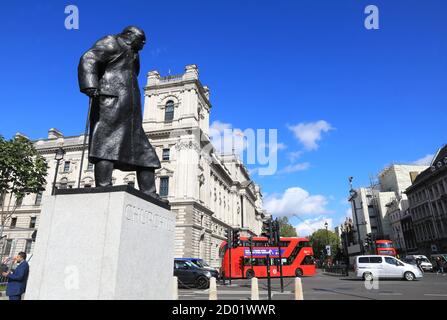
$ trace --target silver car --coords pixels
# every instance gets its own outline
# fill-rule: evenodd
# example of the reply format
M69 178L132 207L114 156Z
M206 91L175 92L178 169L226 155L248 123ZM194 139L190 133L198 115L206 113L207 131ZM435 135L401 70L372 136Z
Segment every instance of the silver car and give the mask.
M367 280L371 280L379 278L391 278L404 279L410 281L417 279L422 278L423 274L418 267L401 261L392 256L372 255L365 255L361 256L357 256L355 260L355 272L357 277Z

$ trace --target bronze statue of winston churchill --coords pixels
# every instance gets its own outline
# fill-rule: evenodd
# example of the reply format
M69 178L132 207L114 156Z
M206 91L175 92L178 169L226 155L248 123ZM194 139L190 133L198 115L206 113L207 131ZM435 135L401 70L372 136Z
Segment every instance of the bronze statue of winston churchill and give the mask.
M144 47L146 40L144 31L134 26L126 27L120 34L106 36L99 40L86 52L81 57L78 68L78 76L80 91L89 96L91 100L89 144L89 161L95 165L95 177L96 187L112 186L112 174L114 168L124 171L136 171L138 184L141 191L157 198L155 183L155 169L160 168L160 162L142 127L142 113L140 92L137 78L140 70L139 52Z

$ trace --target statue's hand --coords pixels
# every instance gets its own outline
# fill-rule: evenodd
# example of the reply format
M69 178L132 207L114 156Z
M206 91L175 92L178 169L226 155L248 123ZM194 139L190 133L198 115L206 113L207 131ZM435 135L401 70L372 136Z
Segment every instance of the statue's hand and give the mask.
M90 88L85 90L85 94L92 98L100 96L99 95L99 90L95 88Z

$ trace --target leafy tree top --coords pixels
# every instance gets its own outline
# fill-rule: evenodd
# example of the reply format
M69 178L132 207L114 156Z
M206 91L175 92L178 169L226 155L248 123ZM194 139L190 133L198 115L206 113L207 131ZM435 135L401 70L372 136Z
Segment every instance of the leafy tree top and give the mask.
M335 253L335 249L339 246L339 236L334 232L329 230L323 229L319 229L311 234L309 238L313 248L315 256L319 256L324 248L325 250L326 245L330 245L332 249L332 255L336 254Z
M45 160L37 151L34 147L31 141L21 136L17 136L7 142L4 137L0 136L0 191L2 196L8 193L13 195L17 198L23 198L26 194L37 193L43 190L46 183L45 178L47 174L48 166Z
M288 218L286 217L279 217L278 219L280 227L280 236L283 237L296 237L298 236L296 230L294 226L290 224Z

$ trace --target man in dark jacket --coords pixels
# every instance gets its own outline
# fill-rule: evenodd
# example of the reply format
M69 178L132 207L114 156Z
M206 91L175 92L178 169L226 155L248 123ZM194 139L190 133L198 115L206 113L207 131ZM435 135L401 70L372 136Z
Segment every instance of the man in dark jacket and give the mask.
M29 270L29 266L26 260L26 252L20 252L16 258L17 263L18 265L14 271L4 272L1 275L8 278L8 282L7 286L6 293L10 300L21 300L21 296L25 291L28 278Z
M121 34L107 36L99 40L81 57L78 68L78 76L80 91L92 98L92 108L90 116L89 161L95 164L95 182L97 187L112 186L112 169L118 169L124 171L136 171L138 184L141 191L157 198L154 173L155 169L160 168L160 162L142 127L142 115L140 91L137 78L140 70L139 52L145 44L146 39L144 31L134 26L126 27Z

